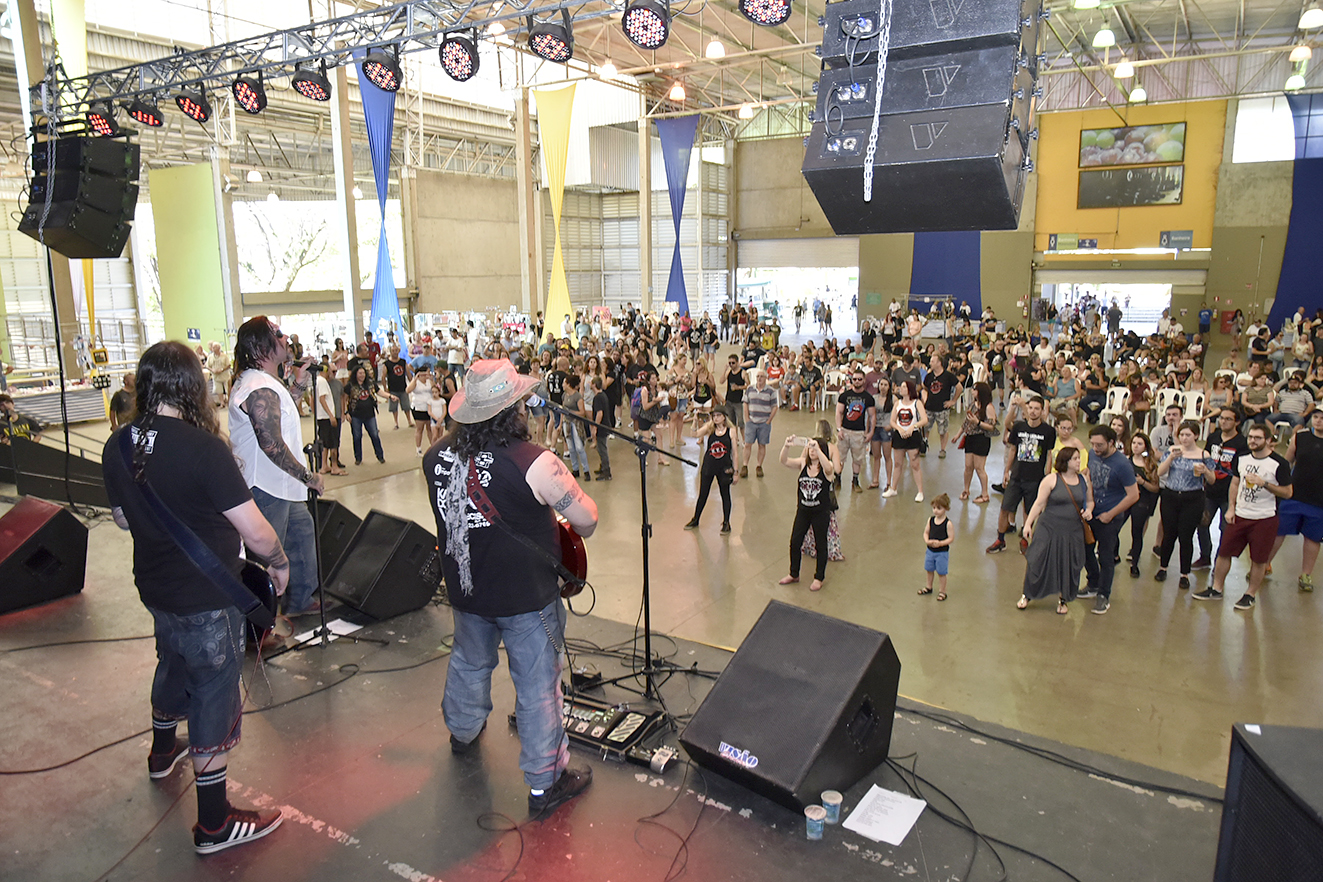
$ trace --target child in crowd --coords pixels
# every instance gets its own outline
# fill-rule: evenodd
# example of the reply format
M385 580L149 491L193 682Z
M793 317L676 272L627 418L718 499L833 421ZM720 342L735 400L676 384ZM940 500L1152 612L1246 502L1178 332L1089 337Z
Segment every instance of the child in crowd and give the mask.
M927 522L924 532L924 538L926 549L924 567L926 574L926 587L917 593L925 596L933 592L934 578L935 573L939 578L939 589L936 597L936 601L945 601L947 597L947 581L949 562L949 549L954 540L954 534L948 515L950 508L950 500L948 495L943 493L931 501L932 516Z

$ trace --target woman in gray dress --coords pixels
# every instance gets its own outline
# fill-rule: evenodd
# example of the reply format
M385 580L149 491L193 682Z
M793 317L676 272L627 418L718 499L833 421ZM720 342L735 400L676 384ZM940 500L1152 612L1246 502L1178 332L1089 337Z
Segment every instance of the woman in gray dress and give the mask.
M1036 500L1025 522L1024 536L1030 543L1026 552L1027 567L1022 595L1015 606L1024 610L1031 601L1058 595L1057 613L1064 616L1068 611L1068 603L1076 597L1081 573L1085 560L1085 544L1083 522L1091 516L1093 505L1092 488L1080 469L1080 450L1066 446L1057 453L1053 473L1046 476L1040 484Z

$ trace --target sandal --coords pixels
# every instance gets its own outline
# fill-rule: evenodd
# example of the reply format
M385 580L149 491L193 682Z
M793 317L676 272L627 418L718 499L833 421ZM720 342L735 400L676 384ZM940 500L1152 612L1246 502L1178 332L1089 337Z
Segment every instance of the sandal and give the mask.
M1067 603L1063 600L1058 602L1057 613L1059 615L1064 615L1068 614L1069 609Z
M948 597L947 593L944 591L938 593L935 599L939 602L945 601Z
M925 587L917 592L917 596L923 596L928 595L933 593L933 589L930 587Z
M974 498L973 501L976 504L985 504L990 501L990 497L987 495L981 495Z
M1027 607L1029 602L1026 596L1022 594L1019 599L1016 603L1016 608L1020 610L1025 610Z
M959 497L961 501L965 501L970 498L970 494L968 490L964 490L966 491L962 491Z
M878 482L873 482L868 485L868 489L879 489L880 485Z

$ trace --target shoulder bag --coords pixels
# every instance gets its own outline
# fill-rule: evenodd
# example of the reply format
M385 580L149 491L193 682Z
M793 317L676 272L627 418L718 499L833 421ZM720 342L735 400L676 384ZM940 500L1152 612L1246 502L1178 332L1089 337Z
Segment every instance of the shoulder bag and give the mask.
M1091 527L1087 520L1085 520L1081 509L1074 499L1073 493L1070 487L1062 482L1073 505L1075 507L1083 528L1083 534L1086 545L1090 545L1095 543L1095 538ZM1081 484L1087 487L1084 477L1081 474L1080 479ZM1058 479L1060 482L1060 475Z

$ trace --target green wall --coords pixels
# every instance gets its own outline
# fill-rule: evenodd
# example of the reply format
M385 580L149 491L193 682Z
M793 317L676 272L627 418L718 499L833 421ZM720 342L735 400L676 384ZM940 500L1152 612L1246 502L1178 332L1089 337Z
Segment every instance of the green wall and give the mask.
M212 168L209 162L194 165L152 169L148 175L156 234L157 252L166 338L174 340L205 343L211 340L225 342L228 338L221 263L221 248L217 220ZM189 340L188 331L194 328L201 339Z

